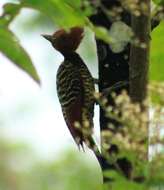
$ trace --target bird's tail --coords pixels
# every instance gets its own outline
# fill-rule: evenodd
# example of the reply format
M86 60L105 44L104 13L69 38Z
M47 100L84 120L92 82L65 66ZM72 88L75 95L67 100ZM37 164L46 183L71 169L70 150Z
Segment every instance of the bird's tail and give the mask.
M86 142L87 146L96 154L94 155L100 155L100 151L96 143L95 142L95 141L91 135L90 138L89 136Z

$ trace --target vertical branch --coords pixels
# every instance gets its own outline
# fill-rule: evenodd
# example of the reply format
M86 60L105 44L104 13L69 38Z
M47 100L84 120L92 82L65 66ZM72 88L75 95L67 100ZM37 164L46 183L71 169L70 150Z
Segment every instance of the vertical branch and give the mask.
M136 39L132 45L131 44L130 59L130 65L129 63L130 69L130 94L132 101L142 103L145 98L146 98L147 92L148 75L149 61L150 38L150 30L151 26L150 21L150 0L140 0L140 5L142 2L142 6L144 2L144 10L140 10L140 16L132 15L131 20L132 29L133 29Z
M148 120L148 110L146 106L143 103L147 96L148 75L149 63L150 42L151 18L150 11L150 0L140 0L140 5L142 4L144 8L140 10L140 16L132 15L131 19L132 28L136 39L135 39L133 44L131 45L130 56L129 70L130 78L130 96L133 102L139 103L141 106L142 110L147 118L147 122ZM145 141L143 141L145 149L144 151L145 153L145 160L149 159L148 158L148 122L142 125L144 126L146 132L145 137Z

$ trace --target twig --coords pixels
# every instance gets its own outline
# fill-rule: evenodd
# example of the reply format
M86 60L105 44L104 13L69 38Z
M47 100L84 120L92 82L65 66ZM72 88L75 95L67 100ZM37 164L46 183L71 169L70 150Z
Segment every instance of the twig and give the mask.
M116 90L122 87L129 85L129 81L120 81L118 82L112 86L103 90L102 95L103 96L108 96L111 92Z

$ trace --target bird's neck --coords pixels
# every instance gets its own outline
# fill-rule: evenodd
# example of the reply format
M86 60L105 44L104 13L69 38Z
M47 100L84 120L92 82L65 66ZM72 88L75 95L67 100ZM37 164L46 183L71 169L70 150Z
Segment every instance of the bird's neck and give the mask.
M68 61L77 63L75 62L79 62L80 59L81 61L81 59L78 53L74 52L67 52L69 53L64 53L63 55L65 60Z

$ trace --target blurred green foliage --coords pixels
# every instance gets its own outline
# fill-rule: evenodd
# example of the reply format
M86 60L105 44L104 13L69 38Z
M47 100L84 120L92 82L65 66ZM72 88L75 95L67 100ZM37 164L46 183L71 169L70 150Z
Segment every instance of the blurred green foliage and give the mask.
M163 81L164 81L164 22L160 22L162 23L156 28L154 30L152 33L151 51L150 64L150 80Z
M152 40L151 43L150 59L150 63L149 76L151 82L163 82L164 80L164 43L164 22L161 22L159 26L153 30L153 31L151 35ZM150 91L150 95L153 104L161 104L162 99L161 99L162 97L158 92L157 90L152 90L154 91Z
M164 0L153 0L154 3L159 5L163 5L164 4Z
M145 166L143 162L143 166L146 174L146 179L144 183L138 183L133 181L129 181L118 172L114 171L107 171L103 174L108 178L113 179L110 183L102 184L102 179L100 169L96 166L94 162L87 158L84 153L80 153L76 154L75 152L69 151L59 154L56 159L52 160L43 160L34 153L32 149L24 144L11 142L9 139L5 139L1 134L0 147L0 189L7 190L29 190L33 189L38 190L56 190L54 189L63 190L110 190L108 189L117 190L144 190L159 189L164 187L164 172L163 174L164 166L164 159L163 155L157 155Z
M4 140L1 135L0 146L0 189L7 190L28 190L32 189L39 190L56 190L54 189L63 190L97 190L101 190L102 185L101 174L99 169L88 159L84 158L84 153L76 154L72 151L61 153L56 160L43 160L37 157L30 148L24 145L13 143L8 139Z

